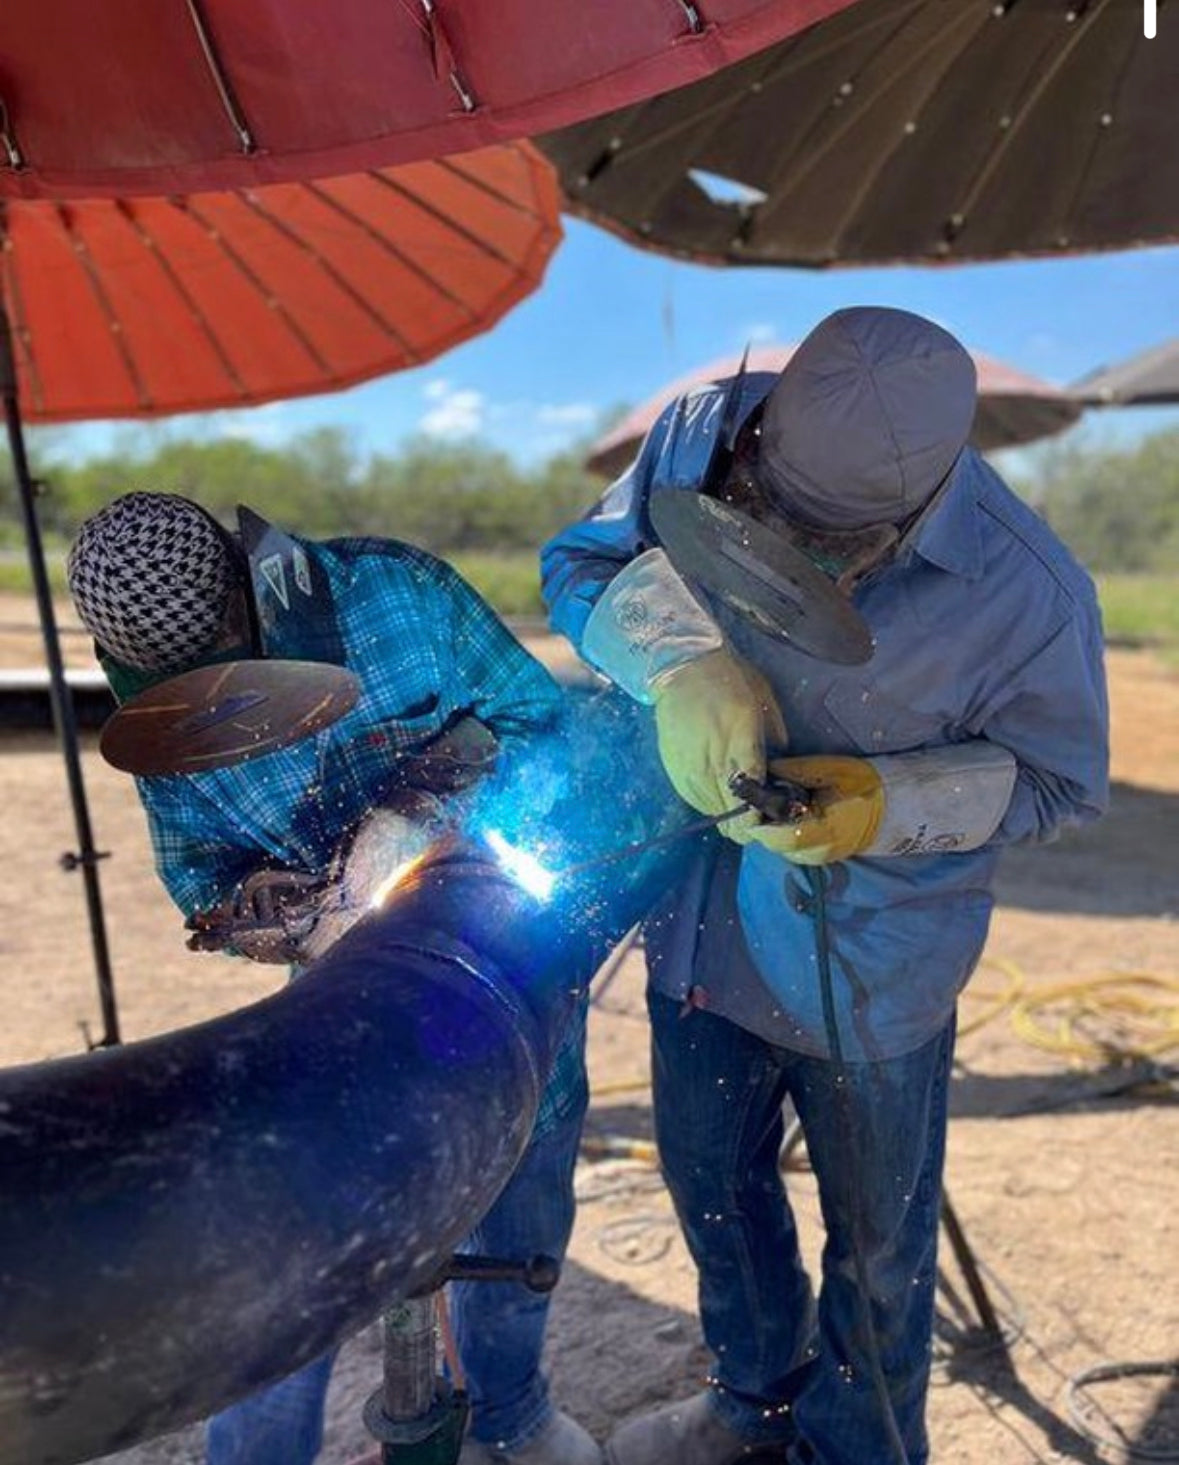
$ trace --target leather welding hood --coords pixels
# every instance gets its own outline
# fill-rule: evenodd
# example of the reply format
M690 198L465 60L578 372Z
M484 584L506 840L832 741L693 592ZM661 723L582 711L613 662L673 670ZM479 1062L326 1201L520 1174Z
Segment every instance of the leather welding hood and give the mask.
M844 530L886 524L901 528L924 508L943 483L968 440L976 407L976 371L970 355L950 333L916 314L882 307L853 307L827 316L800 344L767 397L761 423L756 476L781 512L818 528Z
M337 665L345 664L345 653L327 573L309 554L300 542L243 505L237 509L239 539L248 567L252 623L259 653L266 658L325 662Z

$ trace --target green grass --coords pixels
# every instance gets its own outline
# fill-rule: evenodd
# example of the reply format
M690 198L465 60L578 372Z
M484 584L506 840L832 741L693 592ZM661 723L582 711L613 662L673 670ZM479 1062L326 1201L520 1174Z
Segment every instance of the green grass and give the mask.
M1179 655L1179 576L1112 574L1096 576L1107 642L1113 645L1150 646L1164 650L1170 656Z
M453 565L501 615L511 617L544 616L544 607L541 599L537 555L529 550L513 553L499 554L487 552L460 553L447 557Z

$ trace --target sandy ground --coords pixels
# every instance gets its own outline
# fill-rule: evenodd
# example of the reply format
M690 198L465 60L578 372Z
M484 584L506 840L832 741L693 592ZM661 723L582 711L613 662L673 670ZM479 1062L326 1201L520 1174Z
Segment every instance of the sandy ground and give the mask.
M1140 1064L1108 1064L1084 1050L1087 1037L1134 1042L1175 1028L1179 966L1179 677L1147 653L1113 650L1109 656L1114 725L1114 802L1103 824L1044 849L1009 852L985 964L964 1001L948 1160L949 1195L1010 1341L1007 1350L987 1345L944 1232L938 1354L930 1416L937 1465L1179 1458L1179 1383L1174 1376L1129 1377L1086 1391L1088 1431L1078 1428L1069 1406L1070 1379L1104 1361L1139 1364L1179 1357L1179 1128L1174 1077ZM601 1439L626 1416L697 1388L705 1360L695 1312L695 1279L657 1175L643 1158L587 1158L579 1166L580 1209L572 1251L553 1305L550 1347L555 1394ZM0 890L0 1063L11 1065L79 1051L100 1028L81 884L57 862L74 841L60 758L47 735L0 735L0 858L8 877ZM113 853L101 868L123 1036L132 1039L191 1023L254 1000L277 986L276 969L184 952L179 923L152 876L143 821L125 778L104 766L88 738L84 760L98 846ZM630 1143L651 1134L641 954L633 950L613 974L600 977L591 1018L592 1136ZM340 1465L368 1447L360 1407L380 1380L379 1343L373 1328L348 1343L334 1375L323 1465ZM1079 1016L1066 1051L1052 1051L1015 1023L1000 1001L1015 985L1034 995L1064 982L1085 987L1085 1000L1069 995L1051 1009L1057 1020ZM27 605L0 597L0 667L31 665L42 659ZM113 1457L124 1465L188 1465L201 1459L198 1426ZM821 1241L813 1180L797 1150L787 1178L812 1260ZM1139 990L1152 1010L1136 1020L1097 1005L1122 993L1110 976L1146 973L1167 985ZM63 613L70 664L87 665L88 650ZM563 655L557 642L533 643L547 660ZM1100 1447L1092 1432L1124 1443Z

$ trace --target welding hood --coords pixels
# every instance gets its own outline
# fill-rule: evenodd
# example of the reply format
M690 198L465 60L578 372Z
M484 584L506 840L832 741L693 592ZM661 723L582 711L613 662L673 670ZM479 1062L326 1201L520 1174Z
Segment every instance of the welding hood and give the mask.
M346 657L336 615L334 600L326 572L308 553L303 543L242 504L237 507L238 540L246 562L249 611L256 653L265 658L315 661L343 665Z

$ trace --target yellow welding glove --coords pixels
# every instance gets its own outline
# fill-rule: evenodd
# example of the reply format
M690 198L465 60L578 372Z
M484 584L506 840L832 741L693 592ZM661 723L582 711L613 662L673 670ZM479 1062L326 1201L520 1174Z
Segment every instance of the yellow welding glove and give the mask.
M847 859L867 849L873 843L885 812L885 792L882 777L870 760L831 755L775 759L769 765L770 774L813 790L812 811L791 824L760 824L747 836L795 863L805 865L822 865Z
M779 751L786 746L786 729L773 692L762 674L723 645L661 674L649 688L655 711L659 750L663 765L679 796L707 816L723 813L739 802L727 783L733 772L745 772L760 782L764 779L768 748ZM750 814L721 825L722 833L742 833L735 826L756 824L757 816Z

